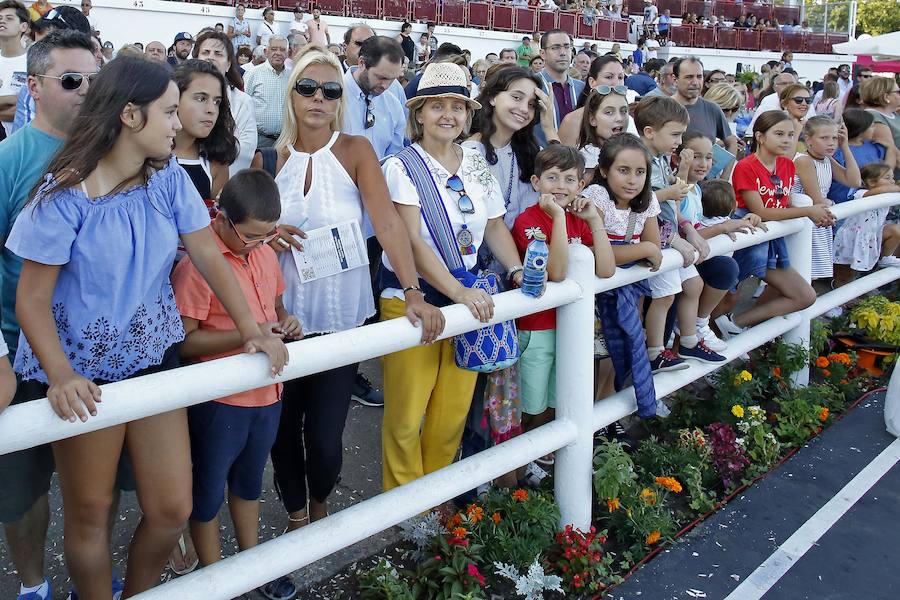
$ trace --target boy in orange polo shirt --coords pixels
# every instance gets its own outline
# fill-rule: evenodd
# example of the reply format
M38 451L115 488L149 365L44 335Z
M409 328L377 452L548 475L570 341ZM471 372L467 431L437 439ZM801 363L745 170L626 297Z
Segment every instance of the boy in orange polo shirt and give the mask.
M224 498L224 487L228 487L228 503L240 550L245 550L258 544L259 501L265 464L277 433L280 415L281 384L274 384L191 407L188 411L193 463L193 506L190 529L201 565L208 565L221 559L218 513ZM281 207L278 189L272 177L264 171L247 169L239 172L226 184L219 198L220 211L209 226L219 247L230 265L258 322L275 333L291 339L302 337L300 322L285 311L281 296L285 286L275 252L266 244L274 238ZM176 267L172 277L176 300L187 333L179 354L186 360L204 361L242 353L242 341L233 321L189 258L185 257ZM284 587L289 583L277 581L266 586Z

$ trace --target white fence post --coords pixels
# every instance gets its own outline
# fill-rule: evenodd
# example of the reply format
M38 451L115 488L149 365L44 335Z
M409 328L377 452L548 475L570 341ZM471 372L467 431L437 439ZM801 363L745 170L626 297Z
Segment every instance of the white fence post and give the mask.
M813 224L808 218L802 218L803 226L797 233L790 235L785 238L789 258L791 265L807 282L811 282L812 244ZM810 343L810 319L801 313L802 318L798 326L786 333L783 338L786 343L800 345L808 350ZM794 385L801 386L809 385L809 369L807 364L792 377ZM801 194L793 194L791 198L791 206L796 207L812 206L812 199L808 196Z
M577 301L557 308L556 383L557 401L556 418L574 423L578 433L575 441L556 452L555 470L555 495L561 511L561 527L570 524L584 531L588 530L591 522L593 431L592 427L594 366L593 361L594 303L595 274L593 253L584 246L576 244L570 247L567 277L581 286L582 296Z

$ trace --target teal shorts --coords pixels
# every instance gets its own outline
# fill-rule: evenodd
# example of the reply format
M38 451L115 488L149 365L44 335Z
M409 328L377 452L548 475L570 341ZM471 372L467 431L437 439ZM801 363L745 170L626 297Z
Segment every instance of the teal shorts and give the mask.
M518 370L520 377L520 392L523 413L537 415L542 413L548 408L555 408L556 402L556 371L555 367L556 345L556 330L524 331L519 329L518 334L521 351L521 356L518 362Z

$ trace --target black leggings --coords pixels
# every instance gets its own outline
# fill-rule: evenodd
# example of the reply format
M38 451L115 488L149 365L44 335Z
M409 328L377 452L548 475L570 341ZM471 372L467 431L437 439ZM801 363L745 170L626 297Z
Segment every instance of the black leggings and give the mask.
M288 513L307 509L307 485L310 496L319 502L324 502L335 486L341 471L343 446L342 437L358 363L353 364L286 382L285 381L282 400L282 412L277 436L271 452L277 490Z

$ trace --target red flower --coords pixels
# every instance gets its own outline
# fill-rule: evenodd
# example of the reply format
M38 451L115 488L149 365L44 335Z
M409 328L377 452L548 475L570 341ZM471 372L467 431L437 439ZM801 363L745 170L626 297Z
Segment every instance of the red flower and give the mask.
M467 567L467 574L471 577L475 578L482 587L486 586L485 585L485 579L478 569L473 563L469 563Z

